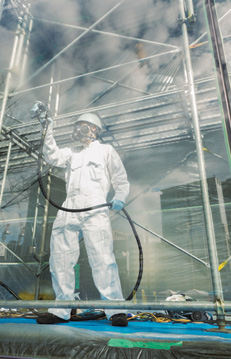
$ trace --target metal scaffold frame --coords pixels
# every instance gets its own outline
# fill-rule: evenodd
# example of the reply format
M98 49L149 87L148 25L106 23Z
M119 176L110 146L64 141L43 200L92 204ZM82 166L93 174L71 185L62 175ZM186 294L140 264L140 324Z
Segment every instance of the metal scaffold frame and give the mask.
M231 311L231 302L224 303L220 275L218 269L218 258L212 217L209 198L203 151L201 128L199 122L195 85L190 55L190 45L188 39L188 23L196 21L191 0L186 4L184 0L179 0L179 6L181 14L181 21L183 45L182 51L178 47L130 37L102 31L95 29L97 25L122 4L123 0L118 3L89 27L72 26L67 24L61 26L74 27L83 32L41 67L31 76L24 81L23 76L26 66L30 35L33 24L33 18L30 13L30 8L28 4L19 18L9 68L7 73L1 107L0 120L0 128L5 142L2 146L8 149L5 159L0 165L4 170L0 195L0 205L2 201L13 144L17 145L27 155L22 159L28 162L37 160L39 155L33 144L39 140L39 131L35 131L33 135L33 141L29 141L16 132L19 128L25 134L28 134L27 124L22 123L10 128L4 126L3 122L6 112L8 98L45 87L49 89L48 107L54 99L54 114L57 121L57 129L66 131L59 131L60 142L69 133L70 119L75 116L85 112L86 108L66 114L59 114L59 86L69 81L89 76L99 78L108 83L108 88L100 95L102 96L116 86L126 86L119 82L123 79L115 81L105 80L100 77L103 72L125 66L131 66L131 72L140 64L140 60L127 62L87 73L64 79L54 79L54 73L55 61L72 46L90 32L105 34L109 36L117 36L134 41L141 41L159 45L163 47L163 52L154 55L143 57L142 62L169 54L177 54L182 53L187 76L185 85L190 103L193 133L195 140L199 170L208 245L210 264L204 263L207 267L210 267L214 294L214 303L201 302L185 303L149 303L143 304L97 301L93 303L80 301L76 302L34 301L0 301L0 306L7 308L25 307L36 308L60 307L69 308L121 308L132 309L136 308L147 310L153 309L172 310L207 309L215 311L217 316L217 323L220 329L225 329L225 311ZM110 112L115 110L115 116L120 116L119 107L127 103L131 104L144 101L156 100L155 107L163 109L175 100L174 95L184 96L185 88L171 88L170 83L163 86L164 90L157 93L142 92L135 88L129 88L141 94L138 99L98 106L93 106L98 97L86 106L89 110L105 111L105 118L112 116ZM109 142L115 143L120 150L124 151L139 148L133 142L123 145L115 137L123 129L131 129L134 124L129 121L126 123L122 122L111 127L111 131L107 125L104 133L105 139L109 138ZM22 86L44 71L52 64L51 78L50 82L33 88L23 89ZM17 87L12 93L10 90L10 85L14 68L21 66L22 74ZM40 274L43 269L41 257L38 258L37 281L35 299L38 299ZM171 142L177 139L185 139L190 138L192 129L188 131L182 131L178 136L166 139ZM43 218L43 242L41 252L43 252L47 217L47 209ZM149 140L144 137L145 146L152 146L159 143L161 139ZM230 125L230 112L223 110L227 115L226 124ZM167 119L171 112L171 108L167 114L163 111L160 115ZM228 110L230 105L229 93L226 97L226 103ZM211 1L205 0L207 7L215 4ZM210 31L217 34L218 28L213 27ZM220 42L214 51L220 50L222 46ZM16 156L13 160L17 163L22 160ZM173 76L177 69L171 69L171 75ZM61 119L68 121L63 124L59 124ZM227 71L222 77L227 80ZM141 126L140 119L135 124ZM35 19L40 22L48 20ZM32 232L35 233L36 222ZM2 10L4 0L0 4ZM32 121L29 126L35 126ZM177 122L180 115L176 115ZM40 196L38 190L37 201ZM142 130L146 129L143 123ZM188 116L187 111L183 116ZM201 81L209 81L208 78ZM230 88L226 89L230 94ZM185 10L188 5L187 14ZM220 70L225 68L220 66ZM56 88L56 94L53 93ZM184 253L190 256L190 253Z

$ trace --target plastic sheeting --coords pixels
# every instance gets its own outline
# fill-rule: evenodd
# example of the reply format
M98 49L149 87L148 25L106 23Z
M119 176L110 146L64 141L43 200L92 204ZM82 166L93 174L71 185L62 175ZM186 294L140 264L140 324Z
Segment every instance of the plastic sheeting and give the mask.
M59 146L73 146L70 137L73 122L79 114L89 110L98 112L103 122L102 142L112 144L120 154L127 171L131 189L126 207L135 224L140 237L144 255L144 265L142 281L134 299L138 302L162 300L175 293L183 293L197 300L214 301L214 291L211 276L207 229L199 161L203 162L215 236L217 263L224 265L220 271L224 300L231 300L230 276L231 263L230 234L231 197L230 154L228 147L228 138L214 68L214 59L207 36L206 17L201 0L194 3L196 18L181 21L180 1L106 1L58 1L32 1L28 11L20 0L13 2L3 1L0 28L2 47L0 63L2 118L2 131L0 147L0 164L2 184L0 222L0 279L22 299L54 299L48 266L50 233L57 211L45 201L39 189L37 178L37 163L41 134L40 124L30 118L30 110L36 99L48 104L55 119L54 125L55 137ZM133 289L138 273L138 248L130 227L123 215L112 212L111 217L114 239L114 249L119 268L123 293L126 298ZM84 239L80 238L81 255L76 271L76 299L98 299L99 295L94 285L84 246ZM44 183L53 200L61 203L65 197L65 181L62 171L52 167L51 184L49 184L48 168L44 166ZM228 70L230 68L230 31L229 20L230 2L224 1L216 4L221 33L223 37ZM203 156L199 157L193 121L194 105L198 115ZM192 69L188 73L185 66L186 60L182 29L186 23ZM191 73L194 78L196 103L192 104L191 91L188 84ZM4 287L0 285L0 298L8 300L14 299ZM190 14L188 1L185 7L185 18ZM134 349L138 357L143 349ZM20 22L20 10L24 11ZM111 190L108 200L114 195ZM13 48L17 49L13 59ZM113 356L114 350L107 348ZM119 349L122 357L124 349Z
M134 321L129 323L128 327L124 328L115 328L106 320L102 320L94 321L42 326L35 324L35 319L1 319L2 324L0 328L1 337L0 342L0 354L5 354L5 357L13 357L20 358L24 357L41 358L71 358L75 359L80 358L140 358L144 359L155 358L180 358L185 359L192 358L211 358L212 356L222 358L228 358L230 349L230 341L228 333L218 333L208 332L206 331L213 328L209 325L200 323L188 324L182 324L143 322Z

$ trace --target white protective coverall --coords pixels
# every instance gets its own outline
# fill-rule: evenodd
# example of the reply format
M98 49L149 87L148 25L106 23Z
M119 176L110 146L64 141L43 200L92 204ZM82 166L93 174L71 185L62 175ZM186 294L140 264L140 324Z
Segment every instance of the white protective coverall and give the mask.
M50 247L50 269L53 287L57 300L74 300L75 280L74 267L78 261L79 253L79 232L82 231L94 281L102 299L113 300L123 300L118 270L113 251L113 240L108 206L98 209L85 212L73 213L59 210L53 225ZM86 147L79 147L75 149L58 147L52 133L52 124L49 124L44 144L44 154L46 161L52 165L65 168L67 198L63 203L63 207L76 209L89 207L100 204L105 203L111 184L115 192L114 199L125 202L129 191L129 185L125 169L119 156L110 144L102 144L96 140ZM52 308L48 311L65 320L70 318L70 309ZM108 318L122 310L107 310L106 314Z

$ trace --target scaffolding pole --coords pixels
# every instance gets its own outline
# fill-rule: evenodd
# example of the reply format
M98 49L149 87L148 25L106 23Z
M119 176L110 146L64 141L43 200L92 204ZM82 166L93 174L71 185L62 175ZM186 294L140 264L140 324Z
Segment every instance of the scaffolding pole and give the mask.
M223 294L220 274L218 268L219 264L218 261L214 227L209 197L207 180L204 157L203 151L202 138L200 128L195 91L193 72L191 61L187 28L187 20L185 14L184 0L180 0L180 9L182 22L183 50L185 58L186 72L187 70L188 87L191 109L192 122L194 133L196 150L198 159L198 165L202 195L204 214L206 231L207 235L208 249L210 261L211 273L214 296L214 302L217 303L216 310L218 318L218 324L219 328L223 328L225 326L223 305Z
M24 50L22 56L21 67L19 81L19 86L21 86L24 81L26 70L28 58L28 54L29 48L30 38L33 26L33 19L31 18L29 18L29 4L28 7L26 9L26 14L25 18L27 23L28 21L28 28L26 32L26 28L24 28L25 34L25 43Z
M6 0L0 0L0 22L1 20L2 14L5 1Z
M2 201L5 185L7 173L9 165L10 156L12 147L12 141L10 140L7 153L6 161L4 171L1 187L0 198L0 209L1 207Z
M208 35L211 48L214 56L216 71L216 78L218 85L219 99L221 111L223 112L222 120L227 151L230 168L231 170L231 88L229 76L223 43L222 37L219 26L219 22L216 11L215 0L205 0L205 9L207 16L207 21Z
M138 302L119 300L105 300L87 301L77 300L73 301L53 300L14 300L10 301L4 300L0 300L0 308L28 308L33 309L44 308L57 308L80 309L101 309L105 310L107 309L140 310L153 311L157 310L192 311L208 311L217 312L217 303L210 302L206 301L182 301L176 302L170 301L156 302ZM226 313L231 312L231 302L225 302L225 307Z
M8 99L12 77L14 72L16 71L17 73L17 67L20 61L22 54L23 44L25 36L25 32L26 31L22 30L26 28L27 16L23 15L19 18L15 36L12 52L8 71L6 78L5 85L5 87L2 100L0 116L0 134L1 132L4 118Z
M21 20L19 20L14 41L12 53L10 63L8 72L6 78L5 87L3 95L1 110L0 117L0 131L1 133L2 126L6 108L8 97L9 93L10 85L11 80L15 62L16 60L18 46L19 38L21 31Z
M43 259L45 251L45 246L47 229L48 219L49 205L49 201L51 189L51 170L50 168L48 172L47 179L46 188L47 198L44 198L45 202L44 205L43 220L41 238L40 252L37 258L38 260L37 275L35 287L35 300L39 299L40 290L41 278L41 272L42 274L44 268L47 268L47 266L43 267ZM54 63L52 64L51 73L51 79L50 83L51 83L49 90L48 99L48 106L49 110L51 108L51 104L53 92L53 88L52 84L54 79ZM42 149L39 150L42 151Z

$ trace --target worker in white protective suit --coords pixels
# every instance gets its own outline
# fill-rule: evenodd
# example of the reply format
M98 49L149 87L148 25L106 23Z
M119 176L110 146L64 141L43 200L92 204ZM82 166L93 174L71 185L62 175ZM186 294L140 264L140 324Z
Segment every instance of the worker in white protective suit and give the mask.
M122 209L129 191L129 185L125 169L119 156L110 144L101 144L97 139L102 129L101 121L95 114L87 113L80 116L75 123L72 139L80 145L73 148L58 148L52 133L53 122L51 118L47 118L49 123L44 143L43 151L46 161L52 165L65 168L67 197L62 207L76 209L90 207L105 203L111 184L115 192L112 202L112 209L118 211ZM50 269L53 287L57 300L74 300L75 278L74 267L79 259L79 244L78 239L80 232L83 236L94 281L102 300L123 300L123 298L117 266L113 252L113 241L108 206L90 211L74 213L59 210L53 225L50 248ZM50 308L48 312L37 319L39 324L52 324L69 321L71 309L64 309ZM107 318L112 320L112 325L121 326L127 326L127 316L119 310L106 310Z

